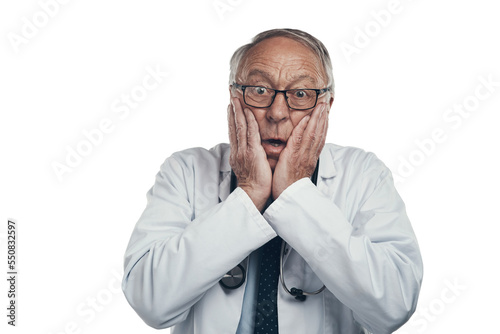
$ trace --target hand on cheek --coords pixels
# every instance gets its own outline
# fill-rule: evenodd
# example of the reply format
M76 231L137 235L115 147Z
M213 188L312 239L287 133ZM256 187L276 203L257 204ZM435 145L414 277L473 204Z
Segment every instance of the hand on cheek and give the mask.
M281 153L273 174L272 187L272 195L274 199L278 198L281 193L289 186L302 178L311 176L315 169L317 161L325 143L328 126L328 109L326 103L320 103L315 108L310 116L306 116L297 124L288 140L285 148Z
M230 157L230 165L238 180L238 186L242 188L249 196L260 212L264 209L265 204L271 193L272 178L272 174L266 153L262 147L258 124L252 112L248 109L242 109L240 102L237 98L232 98L231 103L228 107L228 115L230 146L231 150Z

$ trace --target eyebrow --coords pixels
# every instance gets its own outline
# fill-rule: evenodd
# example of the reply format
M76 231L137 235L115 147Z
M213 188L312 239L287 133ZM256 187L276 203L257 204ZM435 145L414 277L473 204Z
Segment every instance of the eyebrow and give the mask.
M305 74L300 74L302 75L292 75L292 82L298 82L296 81L306 80L315 85L317 84L317 82L314 78L309 75Z

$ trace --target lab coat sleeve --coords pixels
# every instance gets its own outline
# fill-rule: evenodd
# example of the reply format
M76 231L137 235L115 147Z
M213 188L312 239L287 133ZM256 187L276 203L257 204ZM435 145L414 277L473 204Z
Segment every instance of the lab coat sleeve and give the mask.
M166 160L156 178L156 182L147 195L148 203L132 234L125 256L125 264L122 288L129 303L147 324L155 328L163 328L170 327L186 319L193 305L202 298L205 292L219 282L222 276L249 255L252 251L277 235L264 219L244 191L238 188L229 195L226 200L220 203L211 196L210 200L215 204L197 217L193 208L196 196L204 196L203 191L193 180L200 176L194 173L201 172L190 168L189 164L174 156Z
M388 169L372 154L363 162L367 166L361 175L357 175L349 188L346 201L353 204L343 210L351 211L349 220L340 208L307 178L299 180L286 189L278 199L269 207L264 216L279 235L300 254L324 284L341 302L352 310L354 318L364 327L374 333L391 333L407 321L415 310L422 278L422 263L417 241L407 216L404 204L395 189L392 177Z

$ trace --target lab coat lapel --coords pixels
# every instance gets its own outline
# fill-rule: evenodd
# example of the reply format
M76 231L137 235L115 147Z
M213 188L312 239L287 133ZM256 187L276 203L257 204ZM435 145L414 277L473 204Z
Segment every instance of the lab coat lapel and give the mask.
M319 157L320 162L319 167L317 185L318 189L329 199L333 198L334 188L332 184L337 173L334 160L336 158L331 156L331 152L328 150L323 150Z

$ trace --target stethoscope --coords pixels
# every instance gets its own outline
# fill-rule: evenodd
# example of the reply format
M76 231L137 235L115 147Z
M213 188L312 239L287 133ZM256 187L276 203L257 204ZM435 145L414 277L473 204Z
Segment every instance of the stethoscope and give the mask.
M280 279L283 289L290 295L299 301L304 301L307 296L319 294L326 288L324 284L320 289L310 292L304 291L300 289L293 287L290 290L286 285L284 278L283 267L283 261L285 250L287 245L285 241L282 242L280 257ZM244 284L246 277L246 272L244 267L240 264L239 264L224 275L219 282L222 287L229 289L237 289ZM231 193L237 186L237 179L233 171L231 171ZM319 165L319 159L315 169L315 170L311 177L312 182L316 185L317 181Z

